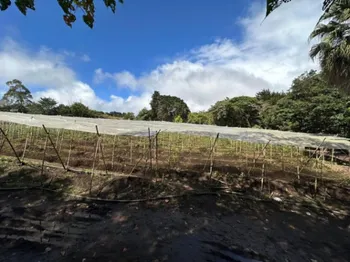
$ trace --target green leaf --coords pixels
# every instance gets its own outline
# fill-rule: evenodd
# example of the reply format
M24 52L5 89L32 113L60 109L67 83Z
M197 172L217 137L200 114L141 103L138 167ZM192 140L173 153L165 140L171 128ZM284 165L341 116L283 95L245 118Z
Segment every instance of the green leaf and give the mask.
M26 15L27 9L30 9L35 10L34 0L16 0L15 3L20 12L24 15Z
M63 18L66 24L70 27L72 27L72 22L73 24L76 20L76 16L72 14L65 14L67 15L63 15Z
M70 12L71 7L72 9L72 0L58 0L58 3L62 9L65 14L71 13Z
M85 15L83 15L83 21L91 28L93 28L94 20L93 16L89 13Z
M11 1L9 0L0 0L0 10L3 11L7 10L7 8L11 5Z
M277 8L283 3L287 3L291 1L292 0L266 0L266 17Z
M116 0L104 0L104 2L107 8L111 8L112 12L115 13L116 7Z

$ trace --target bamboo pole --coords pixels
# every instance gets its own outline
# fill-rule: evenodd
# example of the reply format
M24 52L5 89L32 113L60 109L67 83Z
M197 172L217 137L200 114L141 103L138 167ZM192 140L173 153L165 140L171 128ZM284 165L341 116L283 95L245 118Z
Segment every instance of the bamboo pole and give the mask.
M62 166L65 171L66 169L66 168L59 154L59 153L56 148L54 144L48 131L44 125L42 125L44 130L47 135L47 137L49 140L57 155Z
M105 159L104 154L102 139L101 138L100 146L100 150L102 158L103 163L105 168L106 175L108 175L108 170Z
M100 148L100 138L99 135L96 143L95 151L94 155L93 164L91 175L90 182L89 194L91 195L92 190L92 186L94 175L96 160L99 148Z
M297 177L299 184L300 182L300 165L301 161L300 150L298 146L297 148Z
M282 145L281 160L281 166L283 172L285 170L284 157L284 145Z
M334 148L332 148L331 153L331 164L334 165Z
M149 162L150 160L149 164L149 168L152 169L152 145L151 132L150 128L148 128L148 132L149 146Z
M263 162L262 167L261 182L261 191L263 191L264 182L265 172L265 163L266 151L266 147L264 147L263 150Z
M132 166L133 160L133 142L132 137L131 135L129 140L130 144L130 163Z
M63 143L65 130L63 128L60 142L58 153L59 152L60 154L62 146Z
M269 144L270 144L271 140L269 140L265 145L262 150L262 151L260 151L257 157L255 158L254 159L254 168L255 166L256 160L259 159L260 156L263 150L264 151ZM248 172L248 175L250 175L250 173L253 167L251 167Z
M116 135L114 135L112 149L112 154L111 165L113 171L114 165L114 159L115 153L115 149Z
M99 132L98 126L96 124L95 126L96 132L99 139L99 145L102 158L103 163L105 168L106 175L108 175L107 166L105 160L103 146L103 139L100 133Z
M70 142L68 155L67 160L66 166L68 170L69 167L71 154L73 141L74 133L74 131L71 131L71 137Z
M309 155L309 157L307 161L305 161L307 162L303 164L300 169L300 174L301 172L306 165L308 164L311 159L315 154L320 147L322 146L326 139L326 136L323 140L310 156L310 152Z
M19 164L23 164L23 163L19 157L11 142L7 136L2 128L0 128L0 130L2 134L5 139L9 144L13 152L19 163Z
M171 135L169 132L168 137L168 154L169 152L168 159L168 168L171 169L171 160L172 148L172 144ZM163 174L163 182L164 180L164 172Z
M158 136L161 130L160 130L156 132L155 139L155 151L156 165L156 169L158 172Z
M41 175L43 175L44 171L44 165L46 153L47 146L48 136L47 134L45 141L43 155L42 162L41 171Z
M61 129L58 129L58 132L56 140L56 148L58 148L58 144L60 136L60 133Z
M248 170L248 151L249 149L247 144L245 152L245 162L246 170Z
M203 168L203 170L204 172L208 161L209 159L210 161L210 178L212 174L213 164L213 152L216 144L219 137L219 133L217 133L216 137L213 144L212 144L208 159L207 159Z
M29 138L29 133L27 133L27 134L24 147L21 160L23 163L25 155L26 151Z

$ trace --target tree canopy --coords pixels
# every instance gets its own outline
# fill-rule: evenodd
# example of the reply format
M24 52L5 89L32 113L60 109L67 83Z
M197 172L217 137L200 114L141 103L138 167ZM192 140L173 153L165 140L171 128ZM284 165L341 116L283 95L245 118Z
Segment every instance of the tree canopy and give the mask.
M323 74L327 77L325 78L331 85L335 85L340 89L350 95L350 49L349 45L350 37L350 26L349 22L350 16L350 0L323 0L323 9L324 13L321 16L314 29L311 33L309 38L313 39L317 38L320 39L319 43L313 45L310 51L310 57L313 59L318 58ZM292 0L266 0L266 17L283 3L289 2ZM301 8L307 8L306 6Z
M318 38L321 40L310 49L310 58L318 58L323 72L327 77L327 79L330 83L335 85L350 94L350 48L349 43L350 37L349 33L350 29L349 23L350 15L350 0L345 0L341 1L335 1L333 5L329 8L327 12L322 15L315 28L310 35L310 39Z
M151 120L168 121L173 122L176 117L180 116L183 121L187 121L190 111L186 103L181 99L177 97L173 96L166 95L162 95L157 91L155 91L152 96L152 99L150 103L151 107Z
M95 14L95 0L57 0L58 4L62 8L63 12L63 19L66 24L71 27L76 20L76 12L79 11L83 12L82 18L85 24L92 28L94 24L95 18L94 20ZM14 0L16 1L8 0L0 0L0 10L3 11L7 10L11 6L12 2L14 2L19 11L24 15L28 14L27 13L28 9L35 10L35 0ZM117 2L123 4L124 0L103 0L104 4L108 8L115 14Z
M328 82L326 74L310 70L295 78L289 90L285 92L280 92L264 89L258 92L255 97L243 96L228 98L218 101L206 111L196 112L191 112L185 102L179 97L163 95L155 91L150 102L151 109L143 108L136 116L131 112L104 112L93 110L81 103L75 103L71 105L58 104L53 98L43 97L36 102L32 102L32 96L29 89L25 88L21 81L15 80L8 82L9 89L1 100L0 109L4 111L16 110L33 114L38 114L101 118L112 118L134 120L171 121L171 122L215 125L233 127L247 127L311 133L337 134L343 136L350 137L350 96L343 93Z
M219 101L208 110L213 116L213 120L216 125L223 126L249 127L258 126L260 122L259 115L261 105L257 98L244 96L236 97L231 99L227 98L221 101Z
M266 0L266 17L269 15L277 8L281 5L285 3L291 2L293 0ZM342 2L344 0L323 0L323 5L322 10L326 12L330 9L333 4L338 2ZM305 8L307 8L306 6Z
M30 104L31 104L33 98L28 88L26 88L20 80L15 79L11 81L8 81L6 84L9 88L7 92L4 95L2 99L2 104L7 107L8 107L13 110L15 110L21 112L26 112L26 107Z

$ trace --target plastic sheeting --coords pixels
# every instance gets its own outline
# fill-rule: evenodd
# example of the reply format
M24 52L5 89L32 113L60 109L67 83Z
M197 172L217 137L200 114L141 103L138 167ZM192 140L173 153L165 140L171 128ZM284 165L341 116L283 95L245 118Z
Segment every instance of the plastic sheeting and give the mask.
M150 128L153 134L157 131L180 133L186 133L205 136L214 136L219 132L221 138L227 138L235 140L239 140L260 143L266 143L269 141L273 144L277 144L292 145L302 147L318 147L326 136L326 140L321 147L350 150L350 143L349 139L332 136L305 134L307 133L288 132L272 130L230 127L222 127L210 125L196 125L194 124L148 121L114 120L110 119L100 119L58 116L36 115L4 112L0 112L0 121L9 122L40 127L44 124L48 128L52 128L73 130L96 133L96 124L101 134L143 136L148 135L148 128Z

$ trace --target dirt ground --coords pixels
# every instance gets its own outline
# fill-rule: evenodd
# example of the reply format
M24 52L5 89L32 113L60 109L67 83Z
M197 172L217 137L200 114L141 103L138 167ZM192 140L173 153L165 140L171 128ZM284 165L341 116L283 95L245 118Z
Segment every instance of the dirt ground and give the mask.
M315 198L310 185L300 186L278 180L270 181L268 191L270 196L277 196L276 200L266 198L266 192L259 194L260 183L253 179L232 179L229 190L220 188L223 182L210 181L202 176L193 174L167 174L163 182L134 178L124 178L112 181L96 183L92 195L112 199L131 199L162 196L161 200L123 203L114 203L102 201L79 200L65 193L85 194L88 175L74 174L65 175L54 169L45 169L45 175L40 175L40 169L28 167L15 167L10 163L2 163L0 175L0 261L77 261L81 262L98 261L235 261L243 262L270 261L324 261L343 262L350 260L350 216L349 187L345 185L335 185L330 182L321 183ZM166 195L174 195L184 192L190 193L195 191L213 193L207 194L167 198ZM39 184L46 188L19 190L14 188ZM71 191L71 183L77 191ZM232 181L240 181L233 185Z

